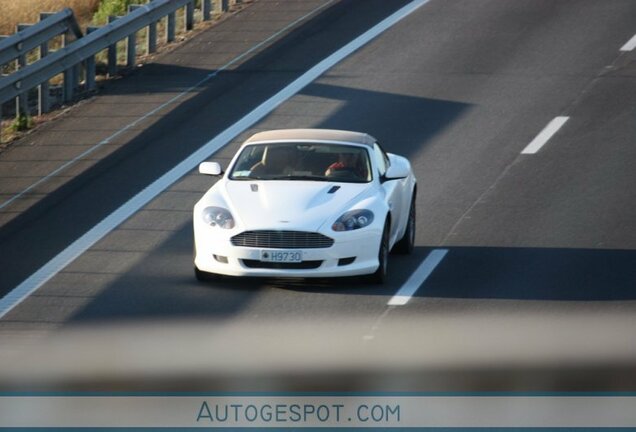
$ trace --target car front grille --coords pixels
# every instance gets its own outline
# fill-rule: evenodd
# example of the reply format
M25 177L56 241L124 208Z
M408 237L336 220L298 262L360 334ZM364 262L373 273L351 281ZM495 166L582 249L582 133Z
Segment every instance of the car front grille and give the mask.
M300 249L327 248L332 246L335 240L319 233L298 231L258 230L260 231L246 231L231 238L231 242L234 246L251 247L281 249Z

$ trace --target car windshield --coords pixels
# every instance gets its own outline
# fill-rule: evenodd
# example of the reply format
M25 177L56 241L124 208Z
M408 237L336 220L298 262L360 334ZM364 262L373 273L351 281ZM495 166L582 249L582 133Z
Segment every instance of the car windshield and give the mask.
M318 143L273 143L271 144L257 144L246 146L240 154L229 176L232 180L294 180L327 181L363 183L372 180L368 152L364 147L349 145Z

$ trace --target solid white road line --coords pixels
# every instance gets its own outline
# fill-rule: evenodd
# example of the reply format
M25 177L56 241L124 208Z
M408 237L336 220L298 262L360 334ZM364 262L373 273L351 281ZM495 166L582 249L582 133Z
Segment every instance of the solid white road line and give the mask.
M448 252L448 249L433 249L430 253L400 289L389 301L386 305L393 306L401 306L407 304L410 299L432 273Z
M171 185L189 172L196 168L198 164L226 145L233 139L267 115L335 65L428 2L430 0L414 0L320 62L276 94L217 136L132 198L61 252L50 261L16 287L0 300L0 319L80 255Z
M335 0L330 0L289 24L282 29L250 48L227 63L209 74L193 85L135 120L122 128L118 130L108 137L94 145L74 158L68 161L37 181L27 187L4 202L0 204L0 209L2 209L50 179L56 176L74 164L88 156L99 148L109 143L120 135L161 110L181 99L236 63L281 35L298 24L331 4Z
M533 154L537 153L558 130L568 121L569 117L565 116L557 116L535 137L531 143L527 145L525 149L520 153L524 154Z
M635 35L626 43L620 49L620 51L631 51L635 49L636 47L636 35Z

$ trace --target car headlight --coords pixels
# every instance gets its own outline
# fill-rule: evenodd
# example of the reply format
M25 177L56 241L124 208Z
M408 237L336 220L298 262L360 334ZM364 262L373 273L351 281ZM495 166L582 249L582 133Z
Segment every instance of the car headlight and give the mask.
M372 212L368 210L354 210L346 212L337 219L332 226L333 231L349 231L365 227L369 225L373 222L374 216Z
M223 208L219 207L210 206L205 208L202 213L203 220L210 226L217 226L224 229L232 229L235 225L234 219L229 211Z

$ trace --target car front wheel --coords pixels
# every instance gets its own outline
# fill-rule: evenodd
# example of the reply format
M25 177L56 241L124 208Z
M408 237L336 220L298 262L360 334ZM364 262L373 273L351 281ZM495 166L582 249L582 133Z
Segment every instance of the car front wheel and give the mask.
M379 264L378 269L374 273L370 275L368 279L370 283L375 284L383 284L387 278L388 268L389 246L389 238L390 228L388 220L385 224L381 240L378 254L378 258Z
M213 273L205 272L199 269L195 266L194 267L194 271L196 279L201 282L208 281L215 279L215 275Z
M411 201L407 223L407 227L403 236L398 243L397 242L393 250L401 254L411 254L414 248L416 227L416 212L415 193L411 200Z

